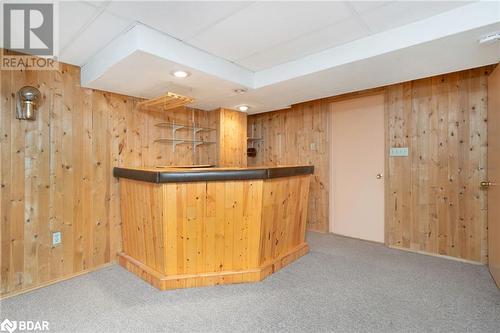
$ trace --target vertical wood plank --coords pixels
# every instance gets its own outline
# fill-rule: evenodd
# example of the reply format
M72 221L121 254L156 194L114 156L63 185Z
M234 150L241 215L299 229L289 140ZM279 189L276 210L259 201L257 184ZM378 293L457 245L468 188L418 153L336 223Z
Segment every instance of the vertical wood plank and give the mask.
M0 291L3 294L11 290L12 276L12 252L11 233L12 225L10 217L11 205L11 163L0 163L0 194L1 242L1 252ZM11 128L12 124L14 100L12 90L12 71L3 71L0 75L0 89L1 97L0 104L2 112L0 112L0 157L2 161L9 161L11 158L11 143L12 137Z

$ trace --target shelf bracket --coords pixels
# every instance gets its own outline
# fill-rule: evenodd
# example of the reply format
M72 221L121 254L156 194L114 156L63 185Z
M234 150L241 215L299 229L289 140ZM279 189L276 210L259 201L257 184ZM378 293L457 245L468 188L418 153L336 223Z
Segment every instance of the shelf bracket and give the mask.
M176 136L175 135L177 130L184 128L184 126L180 125L173 124L172 127L172 138L175 140L176 138ZM172 152L175 153L176 146L179 144L185 143L183 142L185 141L173 141L172 144Z
M182 144L186 141L178 140L180 141L173 141L172 144L172 148L174 153L175 153L175 149L177 145Z
M201 132L203 130L200 128L198 128L193 125L193 153L195 157L196 151L198 146L202 144L203 143L197 142L196 141L196 137L197 133Z

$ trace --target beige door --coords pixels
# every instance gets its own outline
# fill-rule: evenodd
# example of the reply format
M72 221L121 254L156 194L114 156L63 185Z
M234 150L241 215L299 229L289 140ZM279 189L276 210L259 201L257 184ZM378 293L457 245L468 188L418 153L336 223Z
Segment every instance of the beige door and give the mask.
M331 152L330 180L331 184L330 207L330 231L336 234L384 243L384 182L383 178L384 170L384 95L374 95L333 103L331 107Z
M488 78L488 172L489 182L492 186L488 187L488 244L489 268L496 283L500 288L500 192L500 186L494 186L496 184L500 184L500 64Z

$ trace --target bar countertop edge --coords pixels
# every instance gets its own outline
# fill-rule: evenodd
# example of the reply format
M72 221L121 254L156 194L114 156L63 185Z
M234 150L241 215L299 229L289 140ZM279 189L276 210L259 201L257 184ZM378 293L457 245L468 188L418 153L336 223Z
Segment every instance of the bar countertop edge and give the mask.
M301 165L299 166L252 167L242 168L177 168L173 167L165 168L140 168L118 167L113 167L113 176L119 178L123 178L146 182L155 183L189 182L204 181L241 180L269 179L305 175L314 173L314 166Z

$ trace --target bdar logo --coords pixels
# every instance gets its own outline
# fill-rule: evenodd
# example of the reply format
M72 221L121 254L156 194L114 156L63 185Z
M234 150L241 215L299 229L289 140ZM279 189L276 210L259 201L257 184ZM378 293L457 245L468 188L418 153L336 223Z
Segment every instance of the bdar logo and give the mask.
M5 319L0 325L0 331L6 331L10 333L13 333L17 328L17 322L15 321L10 321L9 319Z
M15 331L49 331L49 321L38 321L26 320L12 321L6 318L0 325L0 332L7 332L12 333Z

